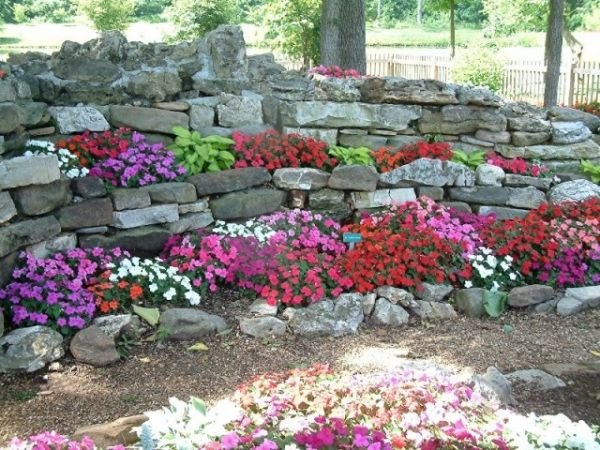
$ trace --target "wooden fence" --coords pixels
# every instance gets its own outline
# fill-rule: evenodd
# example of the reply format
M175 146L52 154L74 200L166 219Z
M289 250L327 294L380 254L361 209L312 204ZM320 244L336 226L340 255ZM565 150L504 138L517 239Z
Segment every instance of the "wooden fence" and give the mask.
M412 79L434 79L446 82L452 82L451 70L452 64L450 57L438 55L421 55L411 52L376 50L367 50L367 74L375 76L396 76ZM503 85L500 95L508 100L523 101L539 105L543 103L545 64L540 60L519 60L505 59ZM559 82L559 104L570 105L600 101L600 61L589 61L585 60L574 66L563 65ZM289 68L298 69L301 65L285 62L284 65Z

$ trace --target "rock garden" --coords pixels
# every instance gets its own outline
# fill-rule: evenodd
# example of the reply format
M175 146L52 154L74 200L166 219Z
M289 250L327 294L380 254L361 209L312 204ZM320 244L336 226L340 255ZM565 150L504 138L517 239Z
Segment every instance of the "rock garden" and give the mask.
M83 44L67 43L52 57L31 53L8 60L0 84L0 338L0 443L12 449L65 448L277 449L366 448L599 449L600 397L600 117L582 111L507 103L484 89L396 78L364 78L354 73L334 75L286 73L267 56L247 57L239 29L223 26L200 41L176 45L128 43L117 33Z

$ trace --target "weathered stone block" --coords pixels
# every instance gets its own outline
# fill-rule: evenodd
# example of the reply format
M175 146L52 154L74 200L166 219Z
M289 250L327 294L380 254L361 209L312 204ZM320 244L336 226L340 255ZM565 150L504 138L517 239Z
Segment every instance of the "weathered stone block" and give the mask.
M167 241L173 234L166 229L155 226L149 226L120 231L111 235L96 234L84 235L79 235L79 243L81 247L86 248L100 247L105 248L111 248L118 247L128 251L133 254L143 256L156 256L162 249Z
M194 185L190 183L180 182L174 182L170 183L160 183L142 188L148 192L152 203L191 203L197 200L196 190Z
M475 183L475 174L470 169L463 165L449 161L443 161L435 159L425 158L420 158L410 163L397 168L391 171L383 173L379 176L379 182L385 186L398 186L407 183L441 187L444 186L473 186Z
M579 122L552 122L552 140L554 144L571 144L585 141L589 139L592 134L588 127L583 122L577 121Z
M425 196L435 201L439 201L443 200L444 196L444 188L438 187L422 186L424 187L417 187L417 195L420 197Z
M195 202L191 203L179 204L178 210L180 215L191 213L205 212L209 208L208 197L199 200Z
M192 105L189 112L190 118L190 127L194 130L199 130L208 127L213 127L215 120L215 111L213 107L206 105Z
M546 196L544 192L538 190L531 186L521 188L509 188L509 197L506 203L507 206L512 206L517 208L532 209L536 208L546 201Z
M279 209L284 203L287 197L286 192L272 189L265 188L261 189L253 189L243 192L235 192L224 195L216 199L211 200L210 205L214 218L224 220L242 218L249 218L273 212Z
M503 156L510 158L521 157L527 159L532 159L551 160L555 159L562 160L572 160L600 158L600 146L592 140L568 145L555 146L551 145L540 145L521 147L515 147L503 145L497 145L495 150Z
M508 304L513 307L518 307L520 308L538 304L550 300L554 295L554 290L551 286L539 285L530 285L518 287L511 290L508 295Z
M87 176L86 177L76 178L72 180L72 187L74 194L75 194L84 198L93 198L102 197L106 195L106 189L104 183L101 178L97 177Z
M511 208L499 206L476 206L475 211L480 215L484 215L495 214L497 220L506 220L516 218L521 218L526 216L529 212L528 210Z
M544 178L536 177L514 174L506 174L503 183L505 186L514 187L532 186L541 190L547 191L551 187L552 179L548 178Z
M319 169L307 168L282 168L275 171L273 175L273 182L277 188L288 190L317 190L326 187L330 178L330 174Z
M173 234L180 234L189 231L204 228L214 222L214 219L211 212L207 210L207 212L192 213L180 216L178 221L167 224L166 226Z
M114 210L117 211L150 207L151 203L150 196L147 190L131 188L129 189L116 189L111 192L111 197L113 202Z
M103 198L99 199L93 199L87 200L65 207L58 211L57 216L63 230L75 230L81 228L92 227L112 224L113 218L113 206L110 198Z
M376 189L379 176L374 167L361 165L341 165L334 168L328 182L329 187L333 189L357 191L373 191Z
M59 222L53 216L48 216L37 219L28 220L9 225L4 227L0 227L0 258L4 257L13 252L28 245L34 244L43 241L59 234L61 230Z
M21 123L21 117L24 115L20 107L13 103L0 103L0 134L5 134L13 132Z
M48 111L54 120L60 134L70 134L82 132L86 130L98 132L110 129L110 126L100 111L92 107L86 106L79 106L75 107L49 107Z
M287 127L283 127L283 133L288 134L298 134L305 137L309 137L321 141L326 142L330 146L337 145L338 141L338 129L327 129L309 128Z
M189 118L187 114L179 112L167 111L162 109L112 105L110 108L110 114L111 124L116 127L126 127L141 131L148 131L168 134L172 134L172 128L177 125L188 129L189 123Z
M6 222L16 215L17 211L14 203L9 193L7 192L0 192L0 224Z
M511 135L508 131L494 132L487 130L476 130L475 137L480 140L488 142L495 143L508 144L511 139Z
M45 258L57 252L77 248L77 235L74 233L63 233L39 243L27 247L26 251L32 254L37 258Z
M409 104L440 105L455 104L459 103L455 90L451 89L447 84L440 81L432 80L408 80L404 78L396 77L388 77L382 78L375 77L365 79L363 84L360 89L363 101L371 103L390 103Z
M122 229L127 229L157 224L176 222L179 220L178 206L175 204L167 204L163 205L152 206L145 208L113 212L113 226Z
M72 194L70 188L71 183L69 179L60 179L51 183L43 185L35 185L18 188L12 191L12 196L18 209L21 214L29 216L35 216L44 214L67 205L72 200Z
M243 168L241 169L235 169L219 172L198 174L188 178L187 182L192 183L196 188L198 196L204 196L213 194L233 192L268 183L272 179L266 168Z
M387 189L377 190L373 192L351 192L351 201L355 209L365 209L374 208L396 204L401 204L410 201L416 200L415 192L413 188L398 188L394 189Z
M534 133L528 132L516 131L512 133L512 145L519 147L523 147L533 145L543 144L549 141L551 136L549 132L540 132Z
M13 158L5 160L0 160L0 190L4 190L24 186L39 184L41 185L48 184L60 178L60 172L56 155L42 156L26 156Z
M579 202L591 198L600 198L600 186L590 181L581 179L558 184L551 189L548 194L548 198L550 202L555 204L566 201L575 201Z
M254 124L263 124L262 102L259 96L238 96L227 94L222 94L220 103L217 107L218 121L221 126L232 128L238 128Z

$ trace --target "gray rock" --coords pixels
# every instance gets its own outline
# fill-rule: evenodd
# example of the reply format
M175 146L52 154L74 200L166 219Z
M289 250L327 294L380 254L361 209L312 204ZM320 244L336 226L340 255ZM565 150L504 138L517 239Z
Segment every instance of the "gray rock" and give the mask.
M113 339L116 339L123 335L132 338L137 337L139 333L140 321L138 317L131 314L122 314L118 315L110 315L98 317L93 320L93 325L101 330L106 335Z
M175 234L180 234L185 232L204 228L213 223L214 219L210 211L204 211L206 212L195 213L191 213L179 216L179 220L166 225L171 232Z
M398 77L387 77L383 78L373 77L371 78L366 78L360 89L363 101L374 103L392 103L409 104L440 105L455 104L459 103L455 90L451 89L447 84L440 81L432 80L410 80Z
M133 254L144 256L156 256L163 248L168 239L172 236L172 233L166 229L154 226L149 226L120 231L111 235L95 234L79 236L79 243L82 248L91 248L95 247L110 248L118 247L128 251Z
M358 88L362 85L362 80L328 77L318 75L314 75L313 80L315 81L316 95L319 100L329 100L337 102L359 102L361 98L361 94Z
M116 211L150 207L151 204L150 195L145 189L128 188L118 189L114 189L111 193L114 209Z
M160 183L144 187L143 189L148 192L152 203L191 203L197 200L196 190L194 185L190 183L178 182L173 182L169 183Z
M506 378L511 382L519 381L527 384L533 387L543 391L566 387L566 384L559 378L539 369L528 369L526 370L517 370L506 375Z
M463 165L449 161L443 161L435 159L425 158L420 158L408 164L404 165L389 172L382 173L379 178L380 183L386 186L398 186L407 182L411 182L429 186L473 186L475 183L475 175L470 169Z
M85 56L71 56L71 57L60 60L54 65L53 70L54 74L59 78L66 80L86 81L108 83L115 80L119 74L119 69L117 65L107 60L92 58Z
M227 324L223 318L196 309L184 308L172 308L163 312L160 318L160 322L166 329L170 339L179 340L186 340L222 332L228 328Z
M345 103L306 101L307 102L282 103L279 110L282 125L298 127L351 128L374 128L400 131L409 128L409 122L421 118L422 112L420 106L410 106L385 104Z
M483 106L501 106L503 102L502 98L485 88L473 87L459 86L457 92L459 101L463 104L469 104Z
M589 139L592 134L588 127L582 122L552 122L552 137L553 143L558 145L565 144L571 144L585 141Z
M364 209L375 208L397 204L401 204L410 201L416 200L415 192L413 188L398 188L394 189L383 189L372 192L351 192L351 202L355 209Z
M92 107L86 106L79 106L75 107L50 107L48 110L56 125L59 133L64 134L80 133L86 130L98 132L110 129L110 126L100 111Z
M264 168L243 168L218 172L197 174L188 178L187 181L195 186L198 196L225 193L242 190L252 187L265 184L272 180L268 170Z
M501 186L506 174L505 174L504 170L499 167L495 166L491 164L482 164L477 167L475 174L476 182L478 185L489 186Z
M72 180L72 189L75 194L84 198L93 198L102 197L106 195L106 190L103 180L97 177L87 176L86 177L76 178Z
M112 105L110 108L110 116L111 124L116 127L126 127L141 131L147 131L168 134L172 134L172 128L177 125L188 129L189 123L189 119L187 114L180 112L176 112L153 108L148 108L129 106Z
M551 129L550 122L537 117L529 116L524 116L520 117L513 117L508 119L508 126L509 130L517 131L521 131L531 133L541 133L550 132Z
M589 159L600 158L600 146L590 139L586 141L568 145L535 145L523 147L515 147L504 145L496 145L496 151L507 158L512 158L521 157L527 159L556 160L567 159Z
M330 146L337 145L338 141L338 130L336 129L307 128L292 127L283 127L282 132L286 134L297 134L301 136L306 137L312 138L326 143ZM340 141L340 145L349 145L344 143Z
M318 169L308 168L282 168L275 171L273 175L273 182L277 188L288 190L317 190L327 186L331 174Z
M439 201L443 200L444 196L444 189L440 187L433 187L428 186L424 187L417 187L417 193L418 197L425 196L435 201Z
M0 227L0 258L4 257L17 250L26 246L38 243L57 235L61 232L61 227L58 221L52 216L47 216L42 218L23 221L2 227Z
M91 199L67 206L59 210L57 214L60 224L63 230L75 230L81 228L92 227L112 224L113 220L113 206L110 198L100 198L96 199Z
M377 296L384 298L394 305L399 304L405 307L417 307L414 299L414 295L408 291L404 289L398 288L391 286L381 286L376 289Z
M374 309L377 298L377 294L375 293L370 293L363 296L363 312L365 317L369 317L373 311Z
M20 118L24 115L20 107L13 103L0 103L0 134L7 134L13 132L21 123Z
M378 298L375 304L374 310L371 316L371 323L378 325L384 325L398 327L408 324L409 318L409 314L401 306L393 304L384 298Z
M20 119L27 128L39 125L46 125L50 121L51 117L49 113L47 104L42 102L19 101L18 105L21 110L21 117ZM33 136L34 131L30 129L29 134ZM54 134L53 132L48 134Z
M17 157L5 160L0 160L0 190L4 190L24 186L38 184L40 185L52 183L60 178L60 172L56 155L39 155L34 156L29 156Z
M113 212L113 221L112 225L117 228L124 229L135 228L148 225L177 222L179 219L178 204L163 204L140 209L117 211Z
M98 234L96 233L104 234L108 233L110 227L106 226L99 226L97 227L90 227L82 228L75 230L77 234Z
M477 147L492 148L494 147L494 143L488 142L489 141L480 140L469 135L464 135L460 136L460 142L463 142ZM458 147L461 144L457 144ZM454 145L453 148L457 148Z
M262 189L253 189L242 192L233 192L222 196L216 199L211 200L210 205L214 218L222 220L254 217L273 212L279 209L284 203L287 197L286 192L272 189L264 188Z
M519 208L529 209L533 209L546 202L546 196L544 192L538 190L531 186L523 188L509 188L509 197L506 203L507 206L511 206Z
M76 333L70 343L70 351L76 360L93 366L100 367L107 366L120 360L120 356L116 349L115 340L107 335L98 327L93 325Z
M198 130L203 129L207 127L212 127L215 123L215 111L214 107L206 105L192 105L189 112L190 118L190 127L194 130Z
M327 188L325 188L315 192L311 191L308 196L308 207L314 211L319 211L324 213L341 221L351 215L352 211L350 204L345 198L345 194L343 191L339 191Z
M18 252L15 251L11 253L4 257L0 257L0 287L6 286L12 279L12 274L13 270L16 266Z
M16 215L17 215L17 211L14 203L9 193L7 192L0 192L0 224L6 222Z
M450 199L471 203L490 205L496 205L503 206L507 204L510 195L510 191L508 188L487 186L477 186L479 187L459 188L450 188L448 191Z
M179 204L178 208L180 216L181 215L192 213L205 212L209 207L208 198L204 198L192 203Z
M504 181L505 186L513 187L532 186L536 188L541 190L546 191L551 188L552 180L549 178L542 178L522 175L514 174L506 174Z
M39 243L30 246L25 249L27 251L39 259L45 258L57 252L77 248L77 237L76 233L64 233L48 239Z
M455 105L449 105L441 108L441 112L425 111L421 120L419 120L419 131L423 134L435 133L455 135L471 133L475 133L478 129L482 129L497 132L506 131L507 119L498 112L496 108L492 108L477 106Z
M555 204L567 201L574 201L579 202L593 197L600 198L600 186L590 181L581 179L558 184L549 191L548 198L551 203Z
M555 298L554 299L535 305L532 307L532 311L537 314L542 314L549 313L555 310L559 301L559 299Z
M456 291L454 295L457 310L470 317L477 318L485 316L485 311L483 305L483 301L484 289L478 288L471 288L469 289L461 289Z
M567 316L577 314L586 309L586 304L580 300L567 296L560 298L557 304L557 314L563 316Z
M479 206L475 208L475 209L478 214L483 216L491 214L495 215L497 220L507 220L515 218L521 218L526 216L529 212L528 210L511 208L498 206Z
M417 306L411 309L421 320L430 320L434 321L441 320L453 320L459 317L451 304L434 301L416 301Z
M600 306L600 284L595 286L590 286L574 288L569 288L565 291L565 295L569 297L573 298L584 303L588 307L594 308Z
M223 94L221 97L221 102L217 107L218 123L222 126L230 128L240 128L248 125L263 124L262 103L260 99L251 97Z
M16 90L11 81L7 79L8 80L0 80L0 103L11 102L15 102L17 98L17 94Z
M169 101L165 102L158 102L151 105L156 108L172 111L184 112L190 110L190 104L183 101Z
M4 323L4 317L3 312L4 311L0 310L0 339L4 334L4 328L5 330Z
M33 326L18 329L11 331L0 339L0 373L23 372L33 372L42 369L49 363L58 360L64 355L63 342L62 336L57 332L47 327L41 326Z
M161 70L156 71L143 71L129 77L126 87L126 91L133 96L145 98L156 102L160 102L178 93L182 90L182 80L176 72Z
M444 202L439 202L440 205L449 208L459 211L468 213L472 212L472 208L471 207L468 203L459 201L442 201Z
M597 116L577 109L556 106L549 108L548 117L554 121L566 121L568 122L579 121L584 123L586 127L594 133L598 132L600 125L600 118Z
M508 304L513 307L525 307L541 303L550 300L554 295L554 291L552 287L538 284L524 286L513 288L508 295Z
M503 405L513 405L517 403L512 394L512 387L510 382L499 370L494 367L489 367L484 375L476 375L473 377L474 387L483 397L491 401L496 401Z
M475 137L480 140L489 142L493 143L506 144L510 143L511 135L509 132L505 131L498 132L494 132L487 130L476 130Z
M357 334L359 326L364 318L362 302L362 296L359 294L343 294L334 301L330 300L325 300L295 311L289 322L289 326L295 334L306 336L318 335L337 336L348 334Z
M377 172L374 167L361 165L341 165L334 168L329 179L328 184L330 188L340 190L363 191L375 191L379 177Z
M386 145L390 146L394 148L398 148L418 142L423 140L423 136L403 135L397 135L388 138Z
M373 149L378 149L387 145L388 141L388 136L373 135L343 134L339 136L339 144L343 146L350 147L367 147Z
M437 284L433 284L425 282L421 285L423 290L417 291L416 296L420 299L429 302L440 302L447 298L455 290L451 285Z
M534 133L522 131L516 131L512 133L512 145L519 147L534 145L543 144L549 141L551 134L548 132L540 132Z
M277 305L272 305L268 303L266 299L262 298L257 298L259 299L254 300L250 306L249 310L251 314L265 316L276 316L278 309Z
M245 318L240 320L240 329L242 333L258 338L277 336L281 336L285 335L286 329L286 324L279 319L269 316L261 316L263 317Z

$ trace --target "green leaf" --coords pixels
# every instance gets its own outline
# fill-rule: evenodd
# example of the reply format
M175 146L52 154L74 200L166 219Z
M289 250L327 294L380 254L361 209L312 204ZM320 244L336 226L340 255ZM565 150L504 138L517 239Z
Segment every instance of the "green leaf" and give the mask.
M494 292L485 290L483 293L483 305L484 309L489 316L495 318L500 316L506 310L508 297L507 293L501 292Z
M139 316L152 326L157 326L160 316L160 312L158 308L149 308L141 307L137 305L132 305L133 312Z
M204 161L206 161L210 160L210 146L206 144L202 144L204 145L198 145L194 146L195 149L200 158Z
M216 162L212 162L208 165L207 170L209 172L217 172L221 170Z
M231 139L223 136L216 135L212 135L204 138L203 137L203 142L211 144L226 145L228 146L236 143Z
M221 160L229 165L233 164L235 161L235 157L228 151L224 150L219 152L219 157Z
M179 137L188 138L188 140L190 136L190 132L186 128L179 126L174 126L172 129L173 134Z
M194 409L204 415L205 415L207 411L206 404L201 400L197 398L192 396L191 399L191 403Z
M207 351L209 350L207 346L202 342L197 342L191 346L186 350L190 351Z

